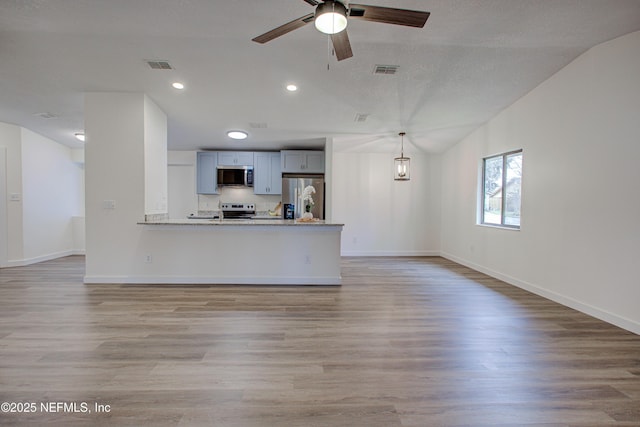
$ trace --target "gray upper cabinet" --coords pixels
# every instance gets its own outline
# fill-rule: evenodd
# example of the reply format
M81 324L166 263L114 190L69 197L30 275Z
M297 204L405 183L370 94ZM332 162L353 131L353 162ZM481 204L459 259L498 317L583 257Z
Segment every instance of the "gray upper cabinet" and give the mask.
M254 152L254 194L262 194L277 195L281 194L282 183L281 170L281 156L279 152Z
M199 194L218 194L217 185L217 152L197 152L197 160L196 171L197 175L196 192Z
M325 151L291 150L283 150L281 153L281 163L282 173L324 173L325 165Z
M216 163L220 166L253 166L254 158L254 152L242 152L222 151L218 151L218 163Z

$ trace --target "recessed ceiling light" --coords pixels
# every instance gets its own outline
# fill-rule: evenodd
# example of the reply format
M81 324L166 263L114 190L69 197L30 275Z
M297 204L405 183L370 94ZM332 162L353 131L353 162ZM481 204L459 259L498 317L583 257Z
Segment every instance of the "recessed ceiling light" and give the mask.
M83 133L75 133L75 138L79 140L80 141L85 142L85 134Z
M286 87L287 90L292 92L297 91L298 88L297 87L295 84L288 84Z
M176 90L177 89L181 90L185 88L184 84L180 82L175 82L173 83L172 84L172 88L173 86Z
M246 139L248 136L248 134L246 132L237 130L232 130L234 131L229 131L227 132L227 136L233 139L240 140Z

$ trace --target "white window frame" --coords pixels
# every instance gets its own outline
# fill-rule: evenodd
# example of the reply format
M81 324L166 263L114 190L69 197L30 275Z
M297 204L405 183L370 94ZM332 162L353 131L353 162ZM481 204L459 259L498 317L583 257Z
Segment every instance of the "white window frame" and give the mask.
M517 149L485 157L481 161L481 167L479 195L479 212L478 225L515 230L521 230L521 221L519 225L505 224L505 214L507 173L507 158L512 155L517 154L523 155L523 149ZM485 188L486 160L502 157L502 194L500 215L501 219L499 224L489 222L485 222ZM520 191L522 196L522 183L521 185Z

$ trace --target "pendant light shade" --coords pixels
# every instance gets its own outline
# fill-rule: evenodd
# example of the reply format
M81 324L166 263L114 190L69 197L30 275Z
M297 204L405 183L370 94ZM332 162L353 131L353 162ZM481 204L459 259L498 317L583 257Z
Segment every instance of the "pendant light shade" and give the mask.
M400 132L398 136L401 136L401 156L394 159L394 180L399 181L406 181L410 180L410 158L404 156L403 149L403 139L406 132Z
M315 18L314 22L317 29L321 32L327 34L335 34L344 30L347 25L347 9L343 4L337 1L327 0L323 3L318 5L316 9Z

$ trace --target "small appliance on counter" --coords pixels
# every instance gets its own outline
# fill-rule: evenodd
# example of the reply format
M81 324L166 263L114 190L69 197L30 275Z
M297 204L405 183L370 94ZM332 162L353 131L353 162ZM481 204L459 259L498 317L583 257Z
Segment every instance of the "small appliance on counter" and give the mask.
M295 217L295 205L293 204L285 204L284 207L284 219L294 219Z

